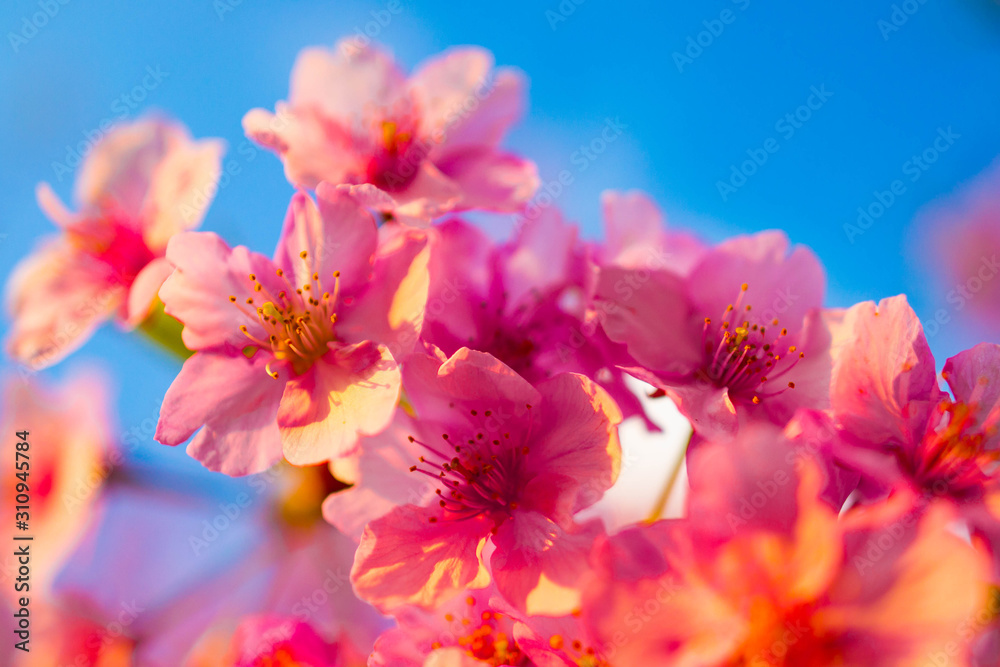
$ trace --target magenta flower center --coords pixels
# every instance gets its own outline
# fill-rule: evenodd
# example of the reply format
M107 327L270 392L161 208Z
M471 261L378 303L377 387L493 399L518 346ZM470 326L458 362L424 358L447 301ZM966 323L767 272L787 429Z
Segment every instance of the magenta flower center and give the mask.
M332 291L324 291L324 285L318 273L313 273L309 282L295 289L281 269L275 272L285 288L273 293L258 280L255 274L248 275L255 293L259 294L259 303L249 296L244 303L249 306L257 306L254 314L237 302L237 297L231 295L228 299L246 314L257 317L264 332L264 340L251 333L246 325L240 325L240 331L253 343L243 350L250 357L260 348L269 349L276 360L287 362L298 376L304 373L321 357L329 351L329 344L336 341L335 326L337 319L335 310L339 295L339 271L334 271ZM277 379L279 374L268 367L268 373ZM300 256L307 260L307 254L304 250Z
M402 190L414 180L420 164L427 153L427 148L416 141L417 121L413 115L403 112L395 112L385 115L380 115L375 118L371 132L374 144L365 174L367 181L388 192L394 192Z
M493 423L493 411L487 410L481 414L476 410L470 410L471 415L481 421L481 427L459 437L446 433L442 434L443 444L435 446L409 435L409 440L429 451L409 470L430 476L442 486L436 490L445 520L461 520L477 517L484 514L494 521L494 532L518 505L517 499L520 492L522 457L530 453L528 445L513 442L509 431L487 435L491 430L486 425Z
M115 214L108 214L99 219L86 221L67 232L70 242L78 249L105 264L113 271L115 277L125 286L131 285L137 275L155 256L147 245L140 232L130 225L127 220Z
M744 282L735 303L728 305L718 323L705 317L702 339L705 362L697 375L718 387L726 387L731 395L751 396L754 403L759 403L762 399L778 395L795 386L793 382L787 382L779 389L765 392L765 384L774 385L776 380L787 374L805 355L794 345L788 345L785 339L788 333L786 328L781 328L776 317L767 325L751 314L753 306L741 303L749 286Z

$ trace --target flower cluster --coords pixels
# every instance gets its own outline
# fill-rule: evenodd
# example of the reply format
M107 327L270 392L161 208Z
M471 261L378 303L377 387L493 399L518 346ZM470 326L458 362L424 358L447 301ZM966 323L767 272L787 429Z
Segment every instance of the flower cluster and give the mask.
M639 192L603 192L604 239L588 240L552 206L524 215L539 182L534 163L499 146L524 107L524 77L477 48L450 49L407 76L384 50L346 41L333 48L303 50L293 68L288 100L244 115L244 132L280 159L294 192L271 257L198 230L221 170L222 141L194 139L176 122L152 116L120 126L100 141L77 175L78 213L68 212L46 185L38 189L39 203L61 232L18 266L8 286L10 356L36 370L64 358L111 316L179 353L183 364L167 391L149 440L180 446L210 471L247 480L216 494L189 493L109 447L102 389L69 384L72 407L52 415L50 391L30 379L7 402L9 424L31 423L54 448L34 462L38 525L59 538L64 558L37 565L52 600L36 612L61 638L45 647L51 664L460 667L676 665L680 667L996 665L1000 642L1000 345L982 343L945 361L940 374L919 320L903 295L838 310L824 307L825 273L815 253L774 230L712 243L668 226L653 200ZM666 486L645 520L612 530L591 511L618 479L624 462L618 426L630 419L652 434L659 430L648 409L670 400L692 427L679 469L661 471ZM517 220L506 238L495 239L474 222L471 212ZM663 518L677 479L687 479L681 516Z

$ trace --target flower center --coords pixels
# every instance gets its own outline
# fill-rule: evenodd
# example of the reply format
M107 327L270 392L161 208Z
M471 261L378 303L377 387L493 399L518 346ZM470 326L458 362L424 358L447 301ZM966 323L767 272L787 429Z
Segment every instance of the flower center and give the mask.
M917 451L915 467L915 476L926 483L944 481L953 492L970 491L981 487L992 478L1000 458L1000 450L985 448L986 441L997 433L997 423L1000 419L1000 411L994 413L979 425L977 405L951 401L946 399L937 405L935 422L939 425L926 433Z
M417 121L413 114L400 110L392 110L376 115L370 133L375 143L366 170L367 181L386 191L391 192L402 190L412 182L429 148L416 140Z
M778 390L765 392L765 383L773 383L791 370L805 355L787 342L787 328L780 328L779 319L773 318L768 325L751 315L752 307L742 302L749 284L743 283L735 303L729 304L718 322L705 317L702 338L705 362L697 375L718 387L727 387L731 395L750 395L755 404L766 398L776 396L795 386L793 381Z
M335 341L336 306L339 294L339 271L333 272L333 292L325 291L318 273L313 273L309 282L294 289L282 270L277 268L276 273L283 288L274 294L260 282L255 274L248 274L254 292L260 294L262 303L258 306L253 297L246 297L246 306L257 307L254 313L239 303L235 295L228 299L250 317L257 316L264 333L264 340L251 333L246 325L241 325L240 330L253 343L242 350L250 358L261 348L268 348L276 360L288 362L296 375L302 375L321 357L329 351L329 344ZM268 368L268 373L278 379L278 373ZM304 260L308 258L305 250L299 256Z
M141 233L120 216L109 213L100 218L85 221L66 232L71 243L78 249L110 267L118 279L125 285L131 285L137 274L156 257L146 244Z
M494 523L494 533L511 512L517 509L522 456L529 454L530 447L513 442L510 432L491 433L490 424L497 424L491 410L470 410L471 417L481 422L478 428L458 438L443 432L441 445L430 445L410 435L408 439L424 448L429 454L420 457L418 464L410 467L410 471L428 475L442 486L435 491L439 498L438 504L442 511L441 518L445 520L460 520L474 518L485 513ZM431 517L430 522L436 522L439 517Z
M457 626L452 634L457 637L456 642L459 647L464 648L467 655L493 667L507 666L520 667L532 664L512 637L512 624L503 614L489 610L483 611L477 618L473 617L472 610L476 604L475 597L469 596L465 601L469 609L459 620L451 613L445 614L444 618L451 626ZM442 642L433 642L432 649L443 648Z

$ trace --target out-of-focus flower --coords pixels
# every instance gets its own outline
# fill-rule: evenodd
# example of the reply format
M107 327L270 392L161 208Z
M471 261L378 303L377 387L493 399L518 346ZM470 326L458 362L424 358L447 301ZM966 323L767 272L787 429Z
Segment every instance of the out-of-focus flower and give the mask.
M12 521L24 520L26 527L21 535L33 537L31 541L17 542L0 559L3 604L19 609L21 597L29 599L29 652L14 650L12 662L0 661L2 665L85 664L112 667L130 665L131 642L88 619L59 608L52 598L52 585L61 564L76 546L103 485L111 472L111 430L108 411L108 391L103 376L94 370L77 371L58 385L45 385L34 379L6 378L3 388L0 423L15 469L0 480L0 511ZM29 551L28 577L21 572L20 547ZM4 649L22 640L10 630ZM19 630L12 610L3 616ZM19 502L19 493L28 500ZM81 655L89 662L78 662Z
M32 551L32 585L38 590L47 590L58 566L81 534L90 509L111 469L108 459L111 439L107 389L103 376L93 371L79 371L58 385L45 385L33 379L6 378L3 387L0 421L12 469L0 481L0 510L13 522L24 520L24 533L46 547ZM3 593L17 599L13 584L18 568L18 561L11 548L2 558ZM29 499L29 503L17 501L19 494Z
M370 667L442 667L449 665L474 667L508 665L517 666L529 664L524 653L515 641L514 634L515 620L497 609L505 607L492 587L471 591L461 591L432 610L406 605L393 611L398 626L383 633L376 642L369 663Z
M156 480L124 478L105 492L99 512L90 519L85 538L59 576L56 588L66 609L114 631L116 637L134 646L135 664L163 667L206 664L207 656L226 655L240 626L248 634L247 616L287 617L310 627L308 631L296 626L304 638L313 633L327 645L335 645L340 667L362 666L376 638L388 625L382 617L353 594L349 577L355 544L323 521L318 508L335 483L323 466L297 468L282 464L269 471L230 485L228 491L208 496L158 485Z
M507 67L494 71L490 52L474 47L457 48L429 60L407 79L388 53L344 39L332 50L312 47L301 52L292 72L288 103L278 103L275 115L260 108L249 111L242 122L247 135L283 158L287 179L298 187L314 188L322 181L338 184L371 184L374 188L359 188L371 207L412 224L422 224L446 212L476 208L507 212L517 211L533 194L539 182L534 164L497 148L509 126L522 114L523 76Z
M624 192L609 190L601 194L605 235L604 241L595 247L596 261L602 266L614 266L626 268L654 270L669 270L680 275L687 275L695 268L707 249L701 241L690 233L667 228L664 215L646 193L638 190Z
M516 608L533 613L565 613L577 597L576 586L589 545L600 529L597 522L581 525L572 520L575 513L597 501L618 475L620 452L616 426L622 418L619 409L600 387L581 375L561 374L534 387L489 354L461 349L448 360L414 355L404 363L404 384L409 402L419 418L411 437L425 452L411 467L412 474L428 477L438 500L428 505L406 504L367 524L350 576L358 594L383 609L406 603L431 608L460 590L483 588L491 579L479 556L489 541L492 578L504 598Z
M933 357L919 320L902 295L881 301L856 304L842 314L837 338L844 342L837 345L831 396L833 413L839 426L837 456L845 464L862 473L862 490L867 498L878 497L903 480L917 490L924 504L935 497L955 501L964 517L986 534L1000 561L1000 481L996 473L1000 450L1000 345L983 343L947 359L942 374L951 391L950 395L939 387Z
M933 263L933 269L943 269L947 292L946 301L953 311L964 311L972 314L981 322L990 326L994 342L1000 334L1000 234L1000 160L998 160L972 183L953 197L928 209L925 215L931 228L928 235L927 252Z
M16 267L7 287L8 306L14 320L8 343L8 352L19 361L36 369L55 363L82 345L97 326L115 316L128 327L139 325L149 313L161 284L171 270L163 255L171 236L199 225L213 196L224 146L220 140L193 141L184 126L165 120L149 118L116 127L97 143L82 165L74 188L80 212L69 212L46 183L39 186L37 194L40 207L62 231Z
M231 250L216 234L192 232L177 236L169 245L167 257L176 269L160 291L166 312L184 323L183 342L197 354L188 359L165 396L156 435L159 442L176 446L204 425L187 450L207 467L233 476L263 471L283 456L298 465L317 463L352 452L360 435L378 433L390 423L399 397L398 356L407 353L417 339L427 293L427 253L424 233L412 229L386 233L381 244L373 217L342 189L324 185L317 191L318 205L302 192L293 198L273 262L240 246Z
M240 623L227 645L224 638L200 645L185 663L186 667L218 667L222 665L236 667L281 667L285 666L324 667L348 667L340 658L337 644L326 641L318 635L311 625L296 617L262 614L247 617Z
M632 528L604 541L595 553L596 570L582 608L585 628L596 638L600 658L608 664L745 665L860 665L883 667L919 664L934 652L957 646L961 624L985 603L989 570L985 557L948 530L955 516L945 504L933 505L918 519L911 514L915 498L905 490L880 505L850 510L838 521L837 511L817 498L822 487L821 467L811 457L800 455L775 427L760 423L745 428L735 441L708 444L692 453L691 504L688 518ZM969 665L967 645L951 653L953 664Z
M450 220L434 228L430 266L431 281L423 337L449 355L463 347L490 353L533 384L563 372L576 372L596 380L615 400L626 417L644 414L638 400L625 384L624 373L616 366L627 364L630 358L623 345L609 341L592 306L596 275L590 248L579 241L577 227L564 222L558 212L551 208L535 219L525 220L512 240L496 245L474 226L459 220ZM647 419L647 426L657 428Z
M830 369L829 334L820 314L825 282L822 268L812 251L800 246L790 252L787 238L781 232L767 232L734 238L702 253L693 267L672 268L674 261L658 266L607 265L602 268L596 296L608 337L626 344L637 365L626 370L664 391L691 421L697 434L708 439L731 436L743 422L762 420L784 426L798 408L824 408L828 406Z

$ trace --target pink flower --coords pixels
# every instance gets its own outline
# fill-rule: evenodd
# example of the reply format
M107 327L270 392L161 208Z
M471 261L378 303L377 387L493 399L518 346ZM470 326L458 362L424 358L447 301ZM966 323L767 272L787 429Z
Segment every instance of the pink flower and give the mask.
M734 665L861 665L883 667L916 664L935 653L957 647L964 622L979 611L986 598L988 569L984 556L948 531L954 516L945 505L934 505L921 515L913 515L913 496L903 491L879 506L850 510L839 520L837 510L818 499L823 482L820 465L785 439L775 427L760 422L743 430L736 441L706 444L692 454L691 497L703 500L690 506L688 518L632 528L604 541L594 553L595 575L588 586L582 610L583 622L607 664ZM953 664L969 665L967 646L951 652Z
M623 345L610 341L604 332L592 304L596 275L590 248L580 241L577 228L563 221L558 212L551 208L536 218L525 220L512 240L496 245L474 226L459 220L450 220L434 227L430 266L431 280L423 338L450 355L464 346L491 354L534 384L562 372L577 372L595 380L613 397L627 417L644 414L638 399L625 384L625 374L617 367L630 359ZM647 419L647 427L657 428Z
M412 466L412 474L425 476L439 499L431 504L400 506L366 526L350 577L359 596L384 609L405 603L431 608L459 590L485 587L492 578L479 558L489 542L492 577L504 598L517 608L539 613L573 604L584 556L599 528L594 522L579 526L572 515L596 501L617 477L620 453L616 427L622 416L607 394L587 378L573 374L561 374L534 387L490 355L462 348L446 361L430 357L412 356L404 367L406 393L419 420L411 437L425 452Z
M375 639L389 623L352 593L349 577L355 544L323 521L318 508L332 481L324 466L297 467L281 464L265 473L230 483L226 491L193 489L190 480L168 478L161 469L151 476L132 469L102 495L100 509L86 521L86 536L72 554L56 582L63 608L88 618L135 646L134 665L218 665L241 624L248 633L247 617L265 617L256 638L266 639L269 618L302 620L325 644L334 645L342 665L363 665ZM305 640L311 632L295 625L292 633ZM58 664L73 664L74 655Z
M13 520L24 520L35 540L47 545L46 549L33 552L31 564L33 590L47 592L60 564L82 533L84 521L97 500L103 483L113 470L113 461L121 462L121 453L112 451L107 380L101 373L91 370L84 372L76 371L58 385L49 385L33 379L21 380L9 376L3 383L0 422L10 456L10 472L0 480L0 509ZM18 560L12 548L0 556L0 582L16 601L14 582L18 569ZM30 508L18 507L17 497L25 491L19 485L27 487Z
M444 601L435 609L427 610L412 606L404 606L393 611L398 626L385 632L376 641L369 663L370 667L477 667L501 665L527 665L526 656L514 639L515 619L500 609L506 608L492 587L483 590L463 591Z
M609 190L602 193L601 198L605 231L605 241L596 248L597 262L602 266L611 266L640 269L668 269L680 275L687 275L695 268L707 249L702 242L690 233L668 230L664 215L648 195L638 190L624 192Z
M398 400L400 379L396 358L406 353L417 339L427 288L425 240L420 232L400 230L380 240L373 218L342 189L324 185L317 190L318 206L302 192L293 198L273 262L240 246L231 250L218 236L208 233L187 233L172 239L166 256L176 270L160 289L166 312L183 322L183 342L197 354L188 359L164 398L156 436L159 442L177 446L204 426L188 447L188 452L210 469L236 476L262 471L283 456L296 465L314 464L352 452L360 435L378 433L390 423Z
M476 208L514 213L531 197L539 182L534 164L497 149L508 127L522 114L523 76L510 69L493 70L493 58L487 51L472 47L457 48L428 61L407 79L387 53L345 38L333 49L307 48L299 56L292 73L288 103L279 103L275 115L259 108L249 111L242 122L248 136L281 156L288 180L298 187L314 188L321 182L374 185L360 190L371 207L412 224L421 224L446 212Z
M158 289L171 270L163 255L171 236L199 225L214 192L224 146L220 140L193 141L183 126L154 117L115 127L88 153L77 178L75 190L80 212L69 212L46 183L36 190L40 207L63 230L61 235L48 241L16 267L7 288L8 306L14 321L8 343L8 352L19 361L36 369L51 365L81 346L100 323L116 315L127 327L136 326L148 315Z
M323 640L310 625L294 617L284 617L272 615L247 617L237 629L232 640L235 657L232 667L262 667L268 665L302 665L310 667L340 667L341 663L336 646Z
M995 472L1000 453L1000 345L982 343L947 360L942 375L950 388L951 396L939 387L932 355L919 320L903 296L857 304L843 313L838 336L844 343L838 347L832 387L832 408L839 427L837 457L861 473L866 497L877 497L903 481L917 490L925 503L932 498L947 498L957 502L964 517L985 533L995 552L1000 552L1000 480Z
M643 266L609 265L602 268L597 290L598 307L603 311L603 325L611 340L625 343L636 364L627 371L663 390L692 422L696 433L706 438L731 436L745 421L764 420L783 426L800 407L823 409L827 406L829 389L829 335L820 315L825 283L822 269L814 254L802 246L790 251L787 238L781 232L765 232L750 236L737 237L703 253L692 269L672 268L673 261L652 256Z

